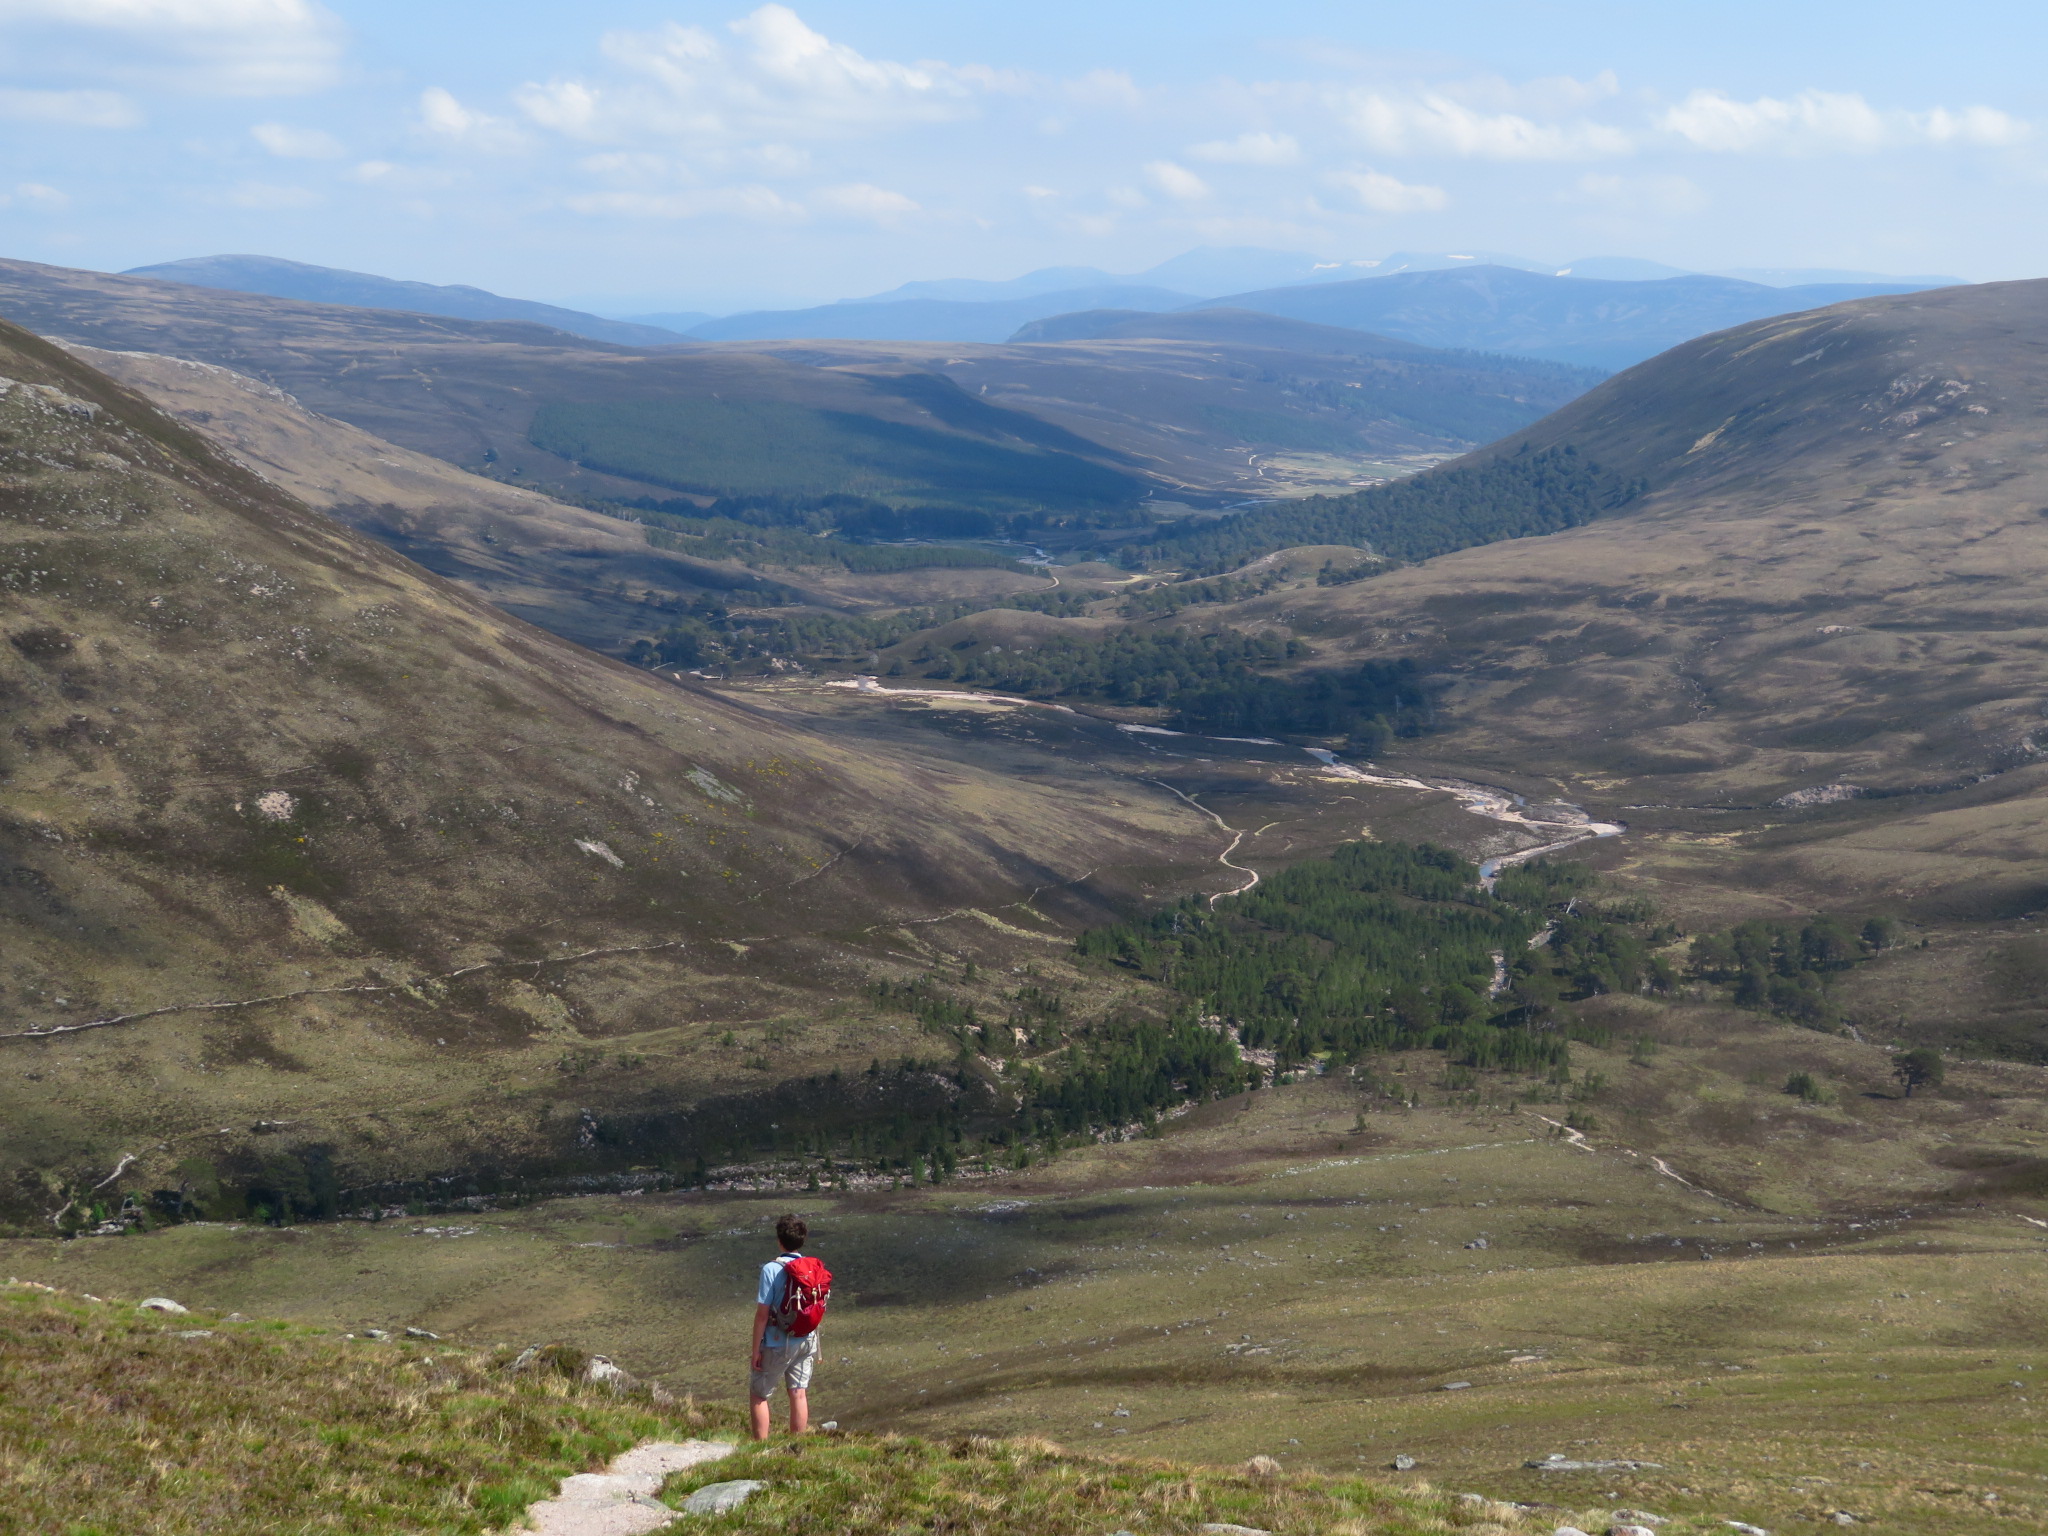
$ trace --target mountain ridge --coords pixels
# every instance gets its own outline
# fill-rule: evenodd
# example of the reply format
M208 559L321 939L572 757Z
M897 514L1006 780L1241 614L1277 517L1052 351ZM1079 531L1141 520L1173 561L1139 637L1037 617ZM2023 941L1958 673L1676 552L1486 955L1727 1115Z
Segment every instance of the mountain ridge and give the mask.
M1521 355L1612 370L1633 365L1690 339L1753 320L1890 292L1915 291L1915 285L1814 285L1782 289L1700 274L1635 282L1560 277L1497 266L1395 274L1309 287L1275 289L1239 294L1185 308L1246 308L1311 322L1371 331L1429 345Z
M560 306L508 298L468 285L435 285L256 255L218 255L159 263L125 270L119 274L318 303L436 315L456 319L527 321L593 340L628 346L683 345L686 337L656 325L609 319Z

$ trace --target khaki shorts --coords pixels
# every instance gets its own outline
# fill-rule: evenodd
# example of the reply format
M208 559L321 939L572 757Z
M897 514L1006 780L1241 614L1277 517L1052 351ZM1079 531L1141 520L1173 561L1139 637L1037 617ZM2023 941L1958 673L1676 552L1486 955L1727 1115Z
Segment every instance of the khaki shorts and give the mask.
M818 1334L789 1338L783 1345L762 1347L762 1369L750 1371L750 1394L756 1400L766 1400L772 1397L778 1383L784 1384L791 1392L808 1390L818 1355Z

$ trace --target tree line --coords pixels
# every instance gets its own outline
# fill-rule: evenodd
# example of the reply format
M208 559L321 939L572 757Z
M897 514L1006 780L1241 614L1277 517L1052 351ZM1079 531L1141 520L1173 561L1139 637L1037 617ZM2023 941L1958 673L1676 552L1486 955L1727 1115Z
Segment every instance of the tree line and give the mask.
M1460 462L1342 496L1318 496L1269 504L1220 519L1186 519L1166 525L1150 539L1124 546L1117 558L1130 569L1170 563L1192 577L1224 572L1278 549L1315 544L1359 546L1395 560L1417 561L1475 545L1559 531L1586 523L1640 496L1646 485L1610 474L1570 445L1538 450L1523 446L1518 452L1473 463Z

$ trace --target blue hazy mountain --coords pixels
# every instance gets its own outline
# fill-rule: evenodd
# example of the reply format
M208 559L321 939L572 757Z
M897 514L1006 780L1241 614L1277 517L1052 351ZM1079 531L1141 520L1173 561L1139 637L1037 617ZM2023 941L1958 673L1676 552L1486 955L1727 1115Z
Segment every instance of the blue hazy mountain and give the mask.
M1492 265L1451 270L1415 271L1335 283L1278 287L1187 306L1192 309L1228 307L1375 333L1434 347L1501 352L1611 370L1625 368L1692 338L1750 321L1879 294L1916 291L1933 285L1914 281L1813 284L1779 287L1727 277L1696 275L1625 281L1578 278Z
M1167 310L1201 302L1188 293L1155 287L1111 284L997 300L970 301L921 298L856 301L795 310L750 312L726 317L691 328L691 340L716 341L807 338L912 341L1001 342L1026 323L1052 315L1092 309Z
M428 314L459 319L529 321L591 339L629 346L680 344L686 339L678 332L653 325L614 320L538 302L508 298L466 285L432 285L257 255L214 255L130 268L126 275L301 301Z

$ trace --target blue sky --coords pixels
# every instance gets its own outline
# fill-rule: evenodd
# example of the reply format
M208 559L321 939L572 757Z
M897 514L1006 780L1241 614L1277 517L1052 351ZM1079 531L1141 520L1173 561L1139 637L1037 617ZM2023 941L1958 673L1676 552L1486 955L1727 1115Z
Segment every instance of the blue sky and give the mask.
M189 255L253 252L618 311L819 302L937 276L1003 277L1058 263L1134 272L1198 244L1264 246L1337 259L1480 248L1558 261L1616 253L1698 268L1836 266L1986 279L2043 275L2048 181L2047 21L2039 4L1845 4L1822 0L1621 3L1128 0L814 0L786 4L491 0L0 0L0 255L109 270Z

